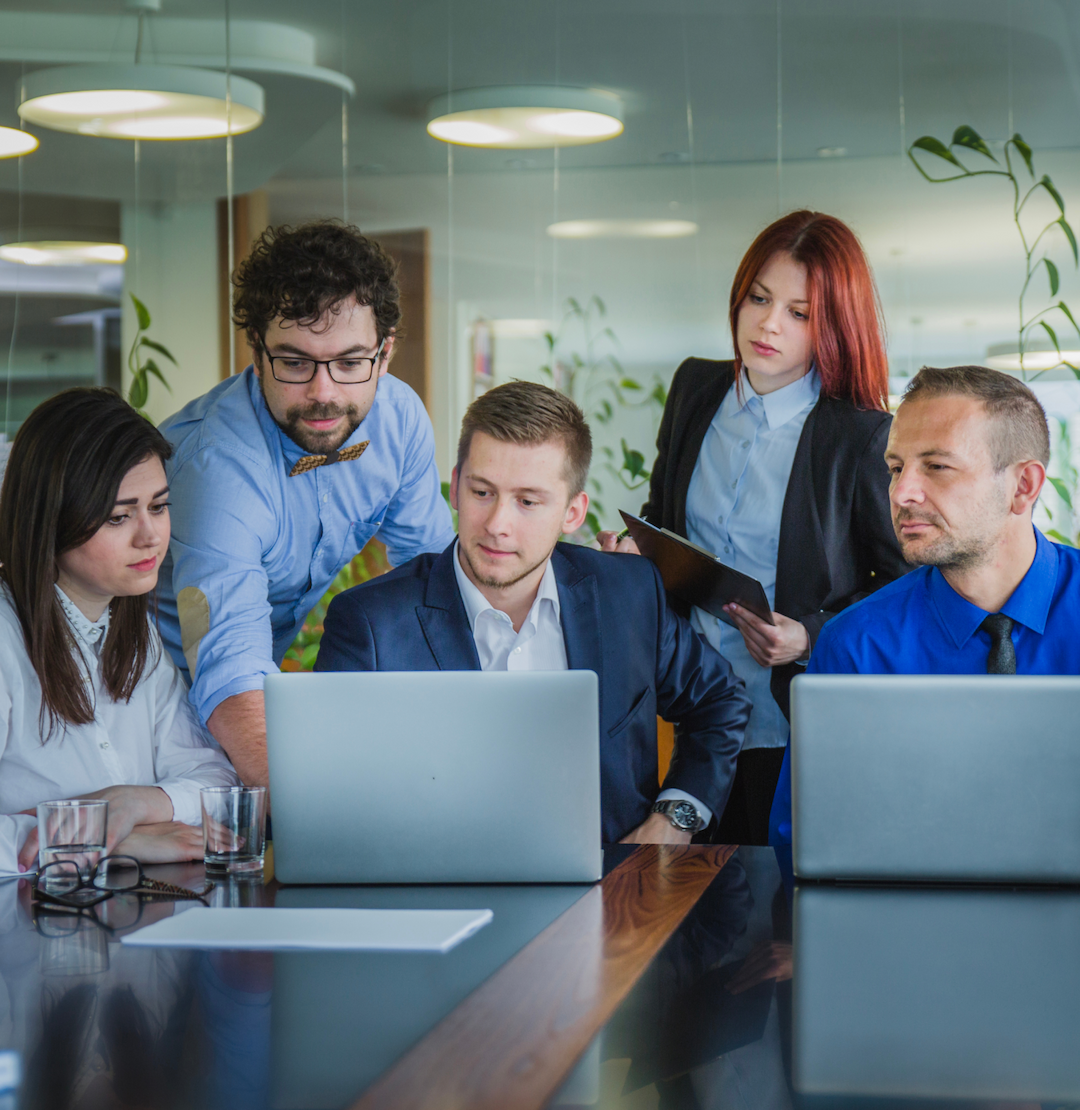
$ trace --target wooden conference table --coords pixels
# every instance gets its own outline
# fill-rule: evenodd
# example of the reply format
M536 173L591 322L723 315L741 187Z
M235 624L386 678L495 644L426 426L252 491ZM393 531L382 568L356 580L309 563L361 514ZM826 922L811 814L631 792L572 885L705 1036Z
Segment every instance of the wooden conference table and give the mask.
M609 851L604 880L596 886L349 887L300 888L249 882L223 882L208 899L218 905L492 908L493 922L447 954L202 952L122 947L117 934L172 911L168 905L132 900L111 900L102 921L60 922L33 912L25 884L0 884L0 1048L19 1052L23 1083L0 1108L205 1108L505 1110L589 1105L612 1110L716 1110L731 1107L1063 1106L1080 1101L1080 891L796 887L770 848L650 847ZM196 889L202 884L201 866L148 868L151 874Z

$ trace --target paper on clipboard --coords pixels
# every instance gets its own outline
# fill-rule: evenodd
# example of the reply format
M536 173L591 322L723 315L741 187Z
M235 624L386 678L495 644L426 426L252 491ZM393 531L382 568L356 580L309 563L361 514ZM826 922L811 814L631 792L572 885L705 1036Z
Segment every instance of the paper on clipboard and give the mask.
M697 606L728 624L734 624L722 606L734 602L751 612L770 625L775 623L764 589L758 580L724 564L713 554L668 530L656 526L636 516L619 511L640 552L657 565L666 590L674 597L689 604Z

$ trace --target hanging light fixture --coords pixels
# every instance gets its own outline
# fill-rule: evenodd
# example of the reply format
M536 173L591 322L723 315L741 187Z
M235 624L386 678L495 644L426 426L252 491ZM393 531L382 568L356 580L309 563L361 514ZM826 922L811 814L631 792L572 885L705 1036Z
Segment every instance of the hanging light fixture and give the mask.
M39 142L37 138L28 132L19 129L7 127L0 127L0 159L23 156L37 149Z
M4 244L0 246L0 260L29 265L47 266L52 265L120 264L127 260L127 248L121 244L101 242L46 240L39 240Z
M561 239L622 238L647 239L681 238L696 234L699 229L698 223L677 219L579 219L553 223L547 227L547 234L551 237Z
M466 90L441 96L429 103L427 132L436 139L458 145L507 149L523 149L582 145L616 138L623 130L623 103L615 94L593 89L535 86L500 86Z
M139 64L132 64L53 67L29 73L17 83L18 113L27 122L62 131L92 136L148 140L185 140L224 137L254 130L264 119L264 94L261 86L245 78L193 67Z
M1046 341L1036 340L1026 344L1023 359L1023 369L1027 372L1041 372L1056 368L1066 363L1080 365L1080 350L1063 348L1059 350ZM1017 341L994 344L988 348L985 359L985 365L998 370L1017 373L1021 371L1021 360Z

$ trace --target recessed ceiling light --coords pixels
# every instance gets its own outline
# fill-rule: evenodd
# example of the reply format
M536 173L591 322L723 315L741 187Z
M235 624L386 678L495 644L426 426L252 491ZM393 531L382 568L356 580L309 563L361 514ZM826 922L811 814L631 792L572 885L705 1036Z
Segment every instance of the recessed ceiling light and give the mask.
M580 145L611 139L622 133L622 101L613 94L593 89L535 86L500 86L460 91L439 97L429 104L427 130L433 137L452 144L508 149L522 149Z
M127 259L127 250L122 244L98 242L72 241L29 241L0 245L0 260L30 265L120 264Z
M57 130L93 136L154 140L181 140L222 137L258 128L264 117L263 88L246 78L193 67L132 64L128 65L70 66L34 71L18 82L19 116L30 122Z
M34 151L39 145L39 140L31 134L16 128L0 127L0 158L18 157Z
M554 223L547 228L548 235L555 238L568 239L607 238L679 238L696 234L699 229L698 223L686 220L666 219L582 219Z

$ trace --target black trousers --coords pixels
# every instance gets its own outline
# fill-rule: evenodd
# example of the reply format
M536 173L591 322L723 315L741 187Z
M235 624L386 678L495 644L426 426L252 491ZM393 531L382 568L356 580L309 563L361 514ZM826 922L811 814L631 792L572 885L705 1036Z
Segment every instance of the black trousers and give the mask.
M730 795L712 838L713 843L726 844L767 845L770 812L784 757L785 748L756 748L740 752Z

